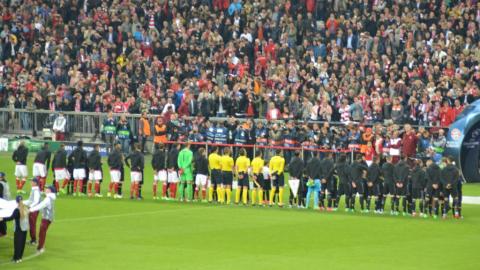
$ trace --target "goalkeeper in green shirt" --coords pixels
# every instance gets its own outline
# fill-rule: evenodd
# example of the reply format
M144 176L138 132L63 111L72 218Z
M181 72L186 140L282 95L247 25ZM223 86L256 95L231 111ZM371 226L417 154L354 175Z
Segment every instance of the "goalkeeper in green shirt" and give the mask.
M190 149L190 142L187 142L184 148L179 153L177 162L180 172L180 200L184 200L184 195L185 183L187 186L187 200L188 202L192 200L193 192L193 153Z

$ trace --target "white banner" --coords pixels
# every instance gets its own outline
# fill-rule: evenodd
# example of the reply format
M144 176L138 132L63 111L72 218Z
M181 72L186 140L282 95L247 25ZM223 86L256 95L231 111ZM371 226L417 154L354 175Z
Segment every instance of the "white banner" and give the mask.
M12 215L14 211L17 207L17 202L14 200L9 201L2 199L0 199L0 218L4 218L9 217Z
M8 151L8 138L0 138L0 151Z

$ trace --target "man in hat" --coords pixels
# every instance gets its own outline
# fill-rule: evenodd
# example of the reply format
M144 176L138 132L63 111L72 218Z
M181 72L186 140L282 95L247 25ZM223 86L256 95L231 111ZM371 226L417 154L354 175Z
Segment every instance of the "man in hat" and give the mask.
M26 165L28 154L28 149L25 145L25 141L21 141L19 145L12 155L12 160L16 163L15 168L16 185L17 189L17 193L24 193L23 188L24 185L28 176L27 166Z
M47 231L50 225L54 219L55 210L54 203L56 199L56 190L54 186L48 186L45 191L46 196L40 203L30 208L30 212L41 211L42 213L42 218L39 235L39 242L37 248L37 253L42 253L45 251L44 247L46 239Z
M39 187L39 183L38 178L34 177L31 181L31 191L28 200L27 200L23 203L30 208L35 206L40 203L41 196ZM35 245L37 244L36 239L36 226L38 214L40 212L36 211L33 211L35 212L30 211L29 214L30 237L31 239L30 244Z

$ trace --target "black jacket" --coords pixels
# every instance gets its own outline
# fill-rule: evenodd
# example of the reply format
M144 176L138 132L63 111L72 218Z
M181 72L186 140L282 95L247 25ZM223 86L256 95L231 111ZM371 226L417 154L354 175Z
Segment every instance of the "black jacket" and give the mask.
M434 184L439 184L441 180L441 170L439 166L437 164L433 163L426 169L427 185L427 187L430 187Z
M342 183L347 183L349 182L350 166L345 162L339 162L335 164L335 172L339 178L339 181Z
M206 157L205 156L198 153L195 155L194 162L195 170L197 174L199 174L208 175L209 171L208 170L208 161Z
M391 163L390 163L387 162L382 165L382 173L383 179L385 183L393 183L394 181L394 165Z
M417 189L421 190L425 188L426 186L427 178L426 173L424 169L418 166L416 166L411 173L412 187L413 189Z
M52 162L52 166L54 169L57 168L66 168L67 166L67 152L64 150L59 149L55 154Z
M119 150L114 150L109 154L107 163L111 170L113 169L118 170L120 170L123 165L122 154Z
M87 159L87 155L84 149L82 148L77 147L70 155L72 158L73 164L73 168L76 169L82 169L86 167Z
M166 155L164 150L157 150L153 153L151 162L152 168L156 171L158 171L166 169Z
M50 163L51 156L51 152L48 150L44 148L42 150L38 152L35 158L34 162L37 163L45 164L47 169L48 170Z
M407 163L405 161L401 161L397 163L394 168L394 182L397 183L402 182L400 183L405 183L407 182L410 170Z
M320 179L321 173L321 160L316 157L312 157L307 164L306 168L305 168L307 176L312 179Z
M167 167L170 169L178 169L178 163L177 163L179 152L174 146L169 152L168 154L167 161Z
M139 151L134 151L125 158L125 164L129 167L131 167L131 171L140 172L142 172L144 168L144 155ZM131 161L131 164L129 164L129 161Z
M20 146L13 152L12 159L13 161L18 162L23 165L26 165L27 158L28 156L28 148L24 146Z
M368 168L367 175L367 181L369 182L378 183L380 178L381 172L380 166L376 163L372 163Z
M298 157L293 157L289 164L288 169L290 176L294 178L301 179L303 172L304 168L304 164L303 160Z
M363 176L365 171L366 173L368 170L368 168L366 164L362 162L354 161L356 162L353 162L350 168L350 179L352 182L359 183L363 180L364 176Z
M320 165L321 167L321 174L320 178L323 179L330 180L333 174L334 170L334 164L333 160L329 158L326 158L322 160Z
M445 188L448 185L452 186L452 187L457 185L459 180L459 172L457 168L454 165L450 164L448 165L442 169L441 174L441 182Z
M99 152L95 150L94 150L89 154L87 164L89 169L97 170L101 170L102 163L101 161L101 157Z

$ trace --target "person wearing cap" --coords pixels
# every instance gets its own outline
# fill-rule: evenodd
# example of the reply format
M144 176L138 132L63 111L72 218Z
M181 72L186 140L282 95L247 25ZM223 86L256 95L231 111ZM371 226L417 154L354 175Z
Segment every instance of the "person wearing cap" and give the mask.
M41 195L39 187L39 183L38 179L34 177L31 182L31 191L28 200L24 201L24 204L30 208L35 206L40 203L41 197ZM30 239L30 244L34 245L37 244L36 239L36 228L37 220L39 212L37 211L30 211L29 213Z
M84 196L83 189L83 183L86 177L86 169L85 171L87 160L87 156L86 152L83 148L83 141L77 141L77 147L70 155L72 159L73 163L73 168L74 168L73 172L74 186L73 185L74 191L74 196L78 195L80 196Z
M130 199L135 199L133 198L141 199L139 193L139 189L142 178L142 173L144 169L144 155L141 153L140 144L136 143L134 146L134 151L128 155L125 159L125 163L127 167L131 168L131 182L130 195ZM131 159L131 165L129 162Z
M49 144L45 142L42 148L37 154L34 161L33 168L32 176L38 178L39 180L39 186L41 191L43 191L45 185L49 167L50 165L51 153L49 150Z
M39 236L39 240L37 248L37 253L42 253L46 250L44 249L46 238L47 232L50 225L53 222L55 213L55 208L54 206L56 198L56 190L54 186L48 186L45 191L46 196L40 203L32 207L30 207L30 211L33 212L37 211L41 211L42 215L42 219L40 229Z
M187 185L186 190L187 188L187 202L192 200L193 192L193 153L190 149L190 142L187 142L184 148L180 152L177 160L178 166L181 171L180 176L180 200L184 200L184 192L185 184Z
M16 199L17 204L17 208L13 212L11 216L3 219L3 222L8 221L14 220L14 249L13 262L18 263L22 261L23 256L26 242L27 232L29 224L28 215L29 217L28 211L28 207L24 204L21 196L17 196ZM0 218L0 221L2 221L2 218Z
M25 145L25 141L20 141L20 143L16 150L14 152L12 156L12 160L16 163L15 167L15 171L16 183L17 193L24 193L23 188L24 184L25 186L26 178L28 177L28 173L26 164L28 156L28 149Z

